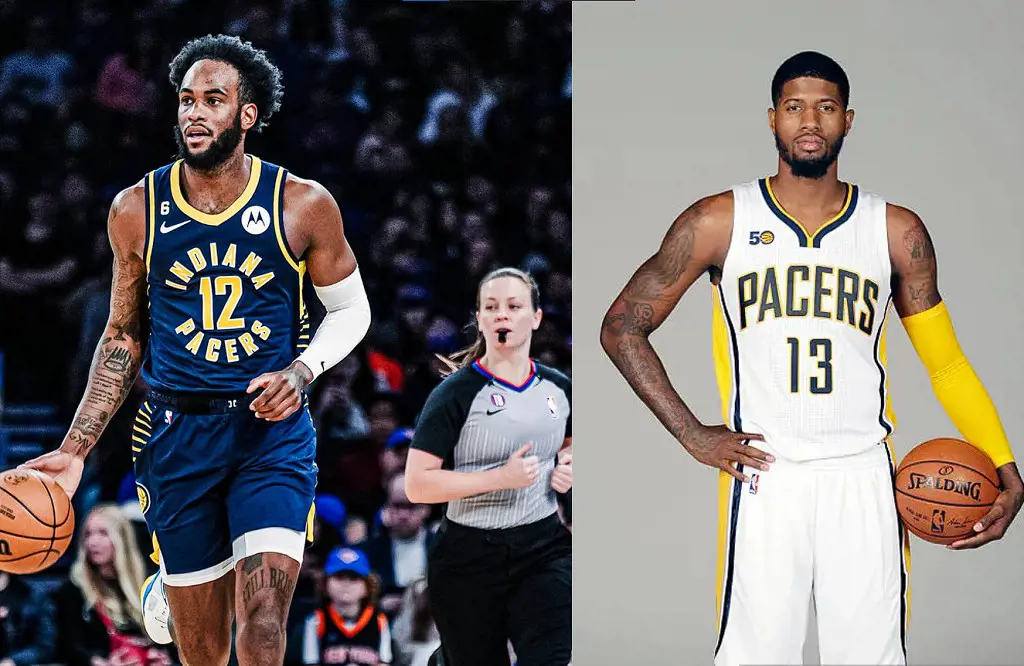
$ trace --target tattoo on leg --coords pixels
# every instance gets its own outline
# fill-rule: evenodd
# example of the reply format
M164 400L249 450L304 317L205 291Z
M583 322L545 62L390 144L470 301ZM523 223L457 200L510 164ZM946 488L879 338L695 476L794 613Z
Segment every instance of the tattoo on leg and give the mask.
M247 579L242 595L244 605L248 605L257 592L266 589L276 590L287 594L291 588L292 582L291 577L281 569L271 567L267 569L259 569Z
M243 561L243 572L246 574L250 574L262 565L263 561L263 556L261 552L247 557Z

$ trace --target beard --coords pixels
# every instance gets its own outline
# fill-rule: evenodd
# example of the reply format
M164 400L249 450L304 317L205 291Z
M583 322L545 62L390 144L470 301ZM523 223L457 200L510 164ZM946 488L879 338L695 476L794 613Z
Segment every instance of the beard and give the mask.
M835 142L825 142L825 153L819 157L807 158L797 158L782 142L776 132L775 137L776 147L781 158L790 168L794 176L801 178L818 179L824 176L832 164L837 160L843 144L844 137L840 136Z
M212 171L226 162L238 146L242 137L241 119L239 114L234 120L231 126L223 131L220 135L212 138L209 146L204 150L194 153L189 151L180 127L175 126L175 138L178 150L177 157L184 160L187 165L198 171Z

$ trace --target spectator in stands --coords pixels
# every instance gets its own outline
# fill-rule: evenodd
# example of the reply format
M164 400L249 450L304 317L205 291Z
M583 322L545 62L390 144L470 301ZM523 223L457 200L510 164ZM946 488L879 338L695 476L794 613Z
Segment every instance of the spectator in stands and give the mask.
M426 666L431 655L440 645L440 638L430 613L427 583L425 577L414 581L405 589L400 610L393 623L393 632L396 649L395 660L396 666Z
M382 529L361 546L369 557L372 568L380 576L382 587L381 608L392 618L398 611L405 588L414 581L426 575L427 551L434 537L425 526L432 509L431 505L410 503L406 493L404 472L392 476L388 488L388 498L381 512Z
M70 578L57 592L57 659L69 666L169 666L174 663L173 651L152 644L142 628L142 615L140 592L144 579L143 561L130 523L115 504L98 504L86 517L76 559L71 568Z
M52 661L56 631L54 626L52 605L43 589L33 589L23 578L0 571L0 666L32 666Z
M393 647L390 625L384 613L379 610L379 580L371 571L369 560L362 551L345 547L332 551L325 566L327 597L323 606L309 615L304 626L301 643L303 647L303 664L312 665L343 664L363 664L375 666L392 663Z

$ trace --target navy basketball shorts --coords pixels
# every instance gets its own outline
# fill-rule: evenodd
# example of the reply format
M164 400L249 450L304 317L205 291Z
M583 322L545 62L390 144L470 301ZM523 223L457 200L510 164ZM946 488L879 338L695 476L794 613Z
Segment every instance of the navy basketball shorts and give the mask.
M315 462L315 431L307 404L282 421L272 423L257 418L248 405L255 395L201 399L152 392L137 414L132 440L135 472L141 506L154 546L154 559L158 560L168 586L191 586L213 581L232 571L239 560L257 553L274 552L283 554L301 563L307 539L311 536L317 469Z

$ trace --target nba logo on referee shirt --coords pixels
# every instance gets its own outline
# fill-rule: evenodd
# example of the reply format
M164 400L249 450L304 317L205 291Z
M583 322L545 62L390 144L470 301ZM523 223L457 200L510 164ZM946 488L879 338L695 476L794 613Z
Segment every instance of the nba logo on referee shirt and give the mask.
M500 393L492 393L490 398L493 405L499 408L504 407L505 403L505 397Z
M759 474L755 473L750 476L749 491L750 494L757 494L759 477Z
M547 396L547 405L552 417L553 418L557 418L557 408L555 400L552 396Z

